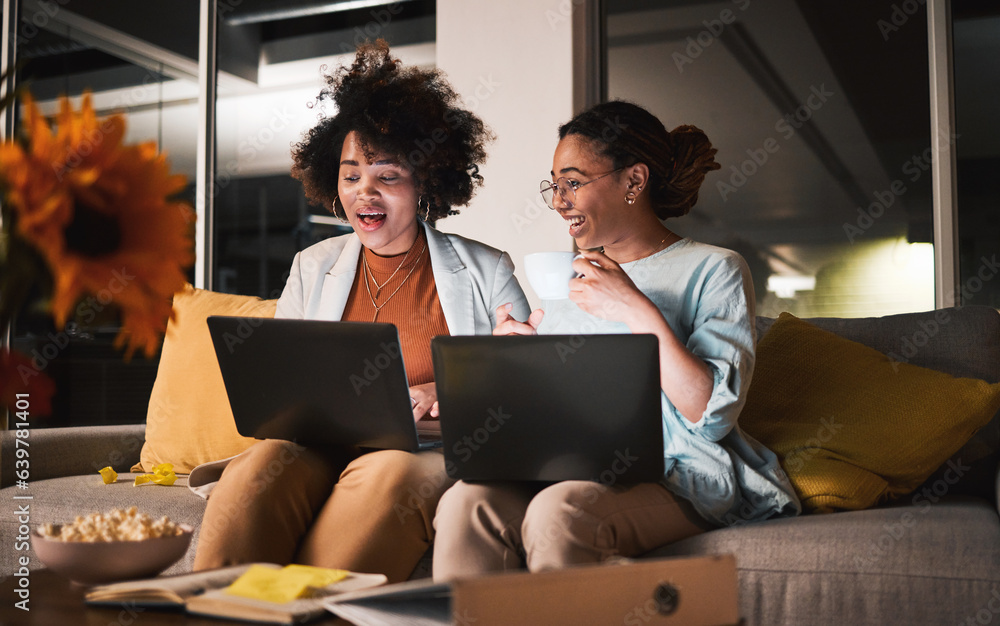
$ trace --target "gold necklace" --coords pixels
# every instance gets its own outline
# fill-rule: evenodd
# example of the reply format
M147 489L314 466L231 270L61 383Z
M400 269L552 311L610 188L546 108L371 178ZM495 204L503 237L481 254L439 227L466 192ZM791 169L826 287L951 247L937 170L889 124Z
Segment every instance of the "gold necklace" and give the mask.
M425 242L418 254L415 262L411 269L399 285L386 299L381 305L377 305L367 278L371 271L367 263L367 259L365 254L362 255L365 272L365 286L375 312L372 322L376 321L378 315L381 310L403 286L414 272L418 266L420 257L426 248L426 242ZM382 284L383 288L391 280L392 276ZM378 282L372 277L372 278L378 288ZM396 271L403 265L402 261ZM403 258L405 263L406 257Z
M639 257L636 261L647 258L661 251L663 244L675 234L671 232L671 233L664 237L655 247L653 251L643 257ZM601 253L605 253L604 247L601 247ZM681 239L678 237L678 241Z
M383 287L389 283L399 270L405 263L409 255L412 250L412 246L407 252L403 259L393 272L385 281L382 285L379 285L366 261L366 254L364 264L367 276L370 276L371 280L375 285L376 289L376 293L379 293Z

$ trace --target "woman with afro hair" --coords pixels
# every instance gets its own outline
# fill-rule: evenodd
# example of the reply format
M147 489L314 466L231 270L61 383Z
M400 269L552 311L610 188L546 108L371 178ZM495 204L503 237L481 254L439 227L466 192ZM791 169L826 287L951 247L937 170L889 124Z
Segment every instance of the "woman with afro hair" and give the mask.
M332 72L317 101L333 103L337 113L323 116L293 149L293 175L303 183L307 198L347 221L355 232L323 241L296 254L275 317L394 323L398 328L416 420L432 420L438 415L429 340L439 334L490 334L496 323L495 308L509 301L521 317L530 311L507 254L477 242L435 230L430 224L458 212L455 207L467 204L483 180L477 170L486 157L484 144L493 137L478 117L457 105L457 95L438 71L402 66L382 40L361 46L352 65ZM433 515L441 494L450 486L441 451L320 451L277 440L262 440L237 457L194 469L191 484L207 481L197 475L220 477L211 489L196 555L195 570L256 561L303 564L385 574L392 582L406 579L431 544Z

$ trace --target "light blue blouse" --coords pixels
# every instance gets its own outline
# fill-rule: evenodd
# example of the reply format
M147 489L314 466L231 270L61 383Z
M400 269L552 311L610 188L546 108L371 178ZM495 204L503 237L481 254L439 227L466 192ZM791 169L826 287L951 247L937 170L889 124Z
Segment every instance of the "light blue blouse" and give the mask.
M706 410L696 423L689 422L662 393L665 470L664 484L673 493L690 501L707 521L723 526L801 513L800 504L774 453L740 430L736 420L744 403L754 364L755 337L753 284L744 259L731 250L683 239L660 252L621 266L636 285L659 309L679 340L711 367L716 383ZM543 302L545 315L537 331L541 334L607 334L631 332L624 323L606 321L586 313L568 299Z

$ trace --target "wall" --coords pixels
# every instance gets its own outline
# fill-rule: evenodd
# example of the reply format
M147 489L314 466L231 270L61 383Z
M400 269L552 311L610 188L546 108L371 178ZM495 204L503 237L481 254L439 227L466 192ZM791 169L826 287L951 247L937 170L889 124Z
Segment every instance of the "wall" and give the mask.
M533 306L540 304L523 274L523 255L540 250L572 250L572 241L562 220L544 205L537 190L539 181L549 177L558 127L573 115L573 35L570 17L571 0L506 0L497 3L484 0L437 0L437 66L444 71L469 108L481 116L498 137L489 149L489 160L481 172L486 182L469 207L439 223L439 229L477 239L509 252L517 268L517 276Z

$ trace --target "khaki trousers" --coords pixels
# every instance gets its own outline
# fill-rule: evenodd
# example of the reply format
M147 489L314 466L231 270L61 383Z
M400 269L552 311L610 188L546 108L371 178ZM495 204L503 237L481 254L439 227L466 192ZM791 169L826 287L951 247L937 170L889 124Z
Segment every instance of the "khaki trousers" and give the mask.
M532 572L578 564L598 563L615 556L634 557L659 547L710 530L712 526L702 519L688 502L675 496L662 485L646 483L629 486L610 486L588 481L565 481L542 487L521 483L500 482L473 484L459 481L440 500L434 522L437 533L434 546L433 571L436 581L481 575L486 572L514 570L526 567Z
M358 456L358 452L317 452L286 441L263 440L230 462L210 496L201 527L194 568L198 570L248 562L297 563L364 572L384 573L392 583L407 579L433 539L432 517L441 494L453 483L445 474L443 455L438 451L412 453L393 450L374 451Z

